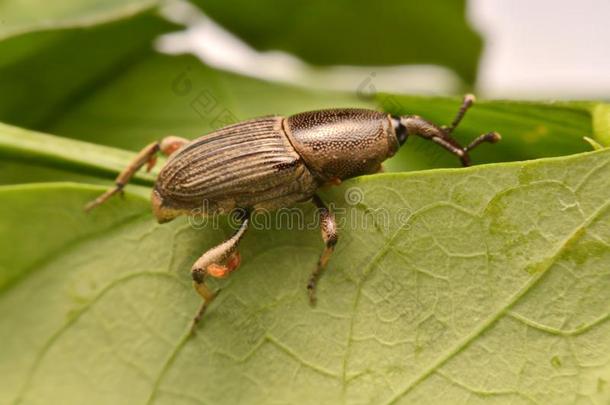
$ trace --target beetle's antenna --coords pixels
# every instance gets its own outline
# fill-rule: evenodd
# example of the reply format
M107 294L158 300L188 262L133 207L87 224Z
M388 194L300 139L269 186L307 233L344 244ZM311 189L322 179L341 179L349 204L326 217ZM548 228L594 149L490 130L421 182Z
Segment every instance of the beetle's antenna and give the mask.
M464 98L462 104L450 126L439 127L432 123L418 116L404 116L400 118L400 122L406 129L408 134L414 134L434 142L459 158L463 166L470 166L470 161L469 152L484 142L495 143L499 141L502 137L496 132L491 132L481 135L476 138L465 147L463 147L450 135L459 124L468 110L474 103L475 99L474 95L468 94Z
M500 134L494 131L484 134L480 135L467 145L464 149L466 152L471 150L478 146L479 145L484 142L494 143L498 142L501 138Z
M469 108L473 105L476 100L475 96L472 94L466 94L463 99L462 104L459 109L450 126L441 128L447 133L445 134L449 135L452 133L459 124L465 115Z

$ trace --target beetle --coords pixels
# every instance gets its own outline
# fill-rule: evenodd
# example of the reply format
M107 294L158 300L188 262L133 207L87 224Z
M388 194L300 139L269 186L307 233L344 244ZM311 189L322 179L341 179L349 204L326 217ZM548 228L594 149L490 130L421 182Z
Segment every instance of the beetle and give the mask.
M236 232L228 239L205 252L192 266L191 273L195 290L204 300L193 322L194 327L216 295L205 283L206 277L225 277L237 269L241 261L237 248L248 227L250 215L255 210L273 210L310 200L317 206L324 248L307 284L310 302L314 304L316 284L330 257L338 240L337 227L334 217L316 192L322 185L338 183L343 180L380 171L382 162L395 154L410 136L419 136L432 141L459 158L464 167L470 164L469 151L484 142L496 143L502 137L496 132L490 132L479 136L464 148L451 135L474 102L474 96L466 95L451 125L440 127L416 115L397 116L366 109L328 109L301 113L287 117L269 116L233 124L191 141L173 136L151 143L139 152L133 160L116 178L115 186L85 206L87 211L101 204L113 195L121 192L133 175L144 165L151 169L159 152L170 157L156 179L151 198L153 213L160 224L182 215L189 215L204 206L206 215L235 213L240 224Z

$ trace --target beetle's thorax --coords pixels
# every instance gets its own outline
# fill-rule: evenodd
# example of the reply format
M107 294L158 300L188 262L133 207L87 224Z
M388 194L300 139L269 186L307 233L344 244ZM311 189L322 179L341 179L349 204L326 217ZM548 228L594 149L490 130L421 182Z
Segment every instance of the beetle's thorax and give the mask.
M297 114L284 119L284 130L288 138L311 172L321 181L327 181L335 179L345 179L364 174L369 174L378 171L382 162L394 154L399 147L391 121L387 114L365 109L330 109Z

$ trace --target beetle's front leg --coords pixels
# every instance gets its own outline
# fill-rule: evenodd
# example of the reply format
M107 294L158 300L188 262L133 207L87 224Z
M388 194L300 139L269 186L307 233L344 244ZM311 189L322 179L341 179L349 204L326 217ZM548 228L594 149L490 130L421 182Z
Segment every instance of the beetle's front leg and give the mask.
M313 201L318 209L320 224L320 228L325 247L319 258L317 265L315 269L310 276L307 288L309 294L310 304L314 305L316 300L315 293L317 283L331 255L338 240L337 227L334 216L318 196L314 194Z
M248 227L249 221L249 216L248 212L240 212L237 217L241 222L239 229L227 240L205 252L192 266L191 273L194 287L197 293L204 299L191 325L191 332L194 332L196 326L207 308L219 292L213 292L205 283L205 279L209 276L219 278L224 278L237 269L241 261L237 248Z
M159 151L166 156L169 156L183 145L189 142L189 140L173 136L169 136L159 141L154 142L148 145L140 151L123 171L119 174L115 180L115 186L111 188L94 200L88 203L85 207L85 211L89 211L94 208L102 204L115 194L121 192L126 185L137 171L147 163L147 171L150 171L154 166L156 162L156 156Z

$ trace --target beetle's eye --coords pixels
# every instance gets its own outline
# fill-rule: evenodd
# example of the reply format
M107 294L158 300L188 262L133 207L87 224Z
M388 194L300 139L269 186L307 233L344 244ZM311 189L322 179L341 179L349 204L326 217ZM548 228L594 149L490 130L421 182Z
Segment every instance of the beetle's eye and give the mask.
M400 117L398 117L392 116L392 122L395 133L398 141L401 146L404 144L408 136L408 132L406 127L401 123Z

